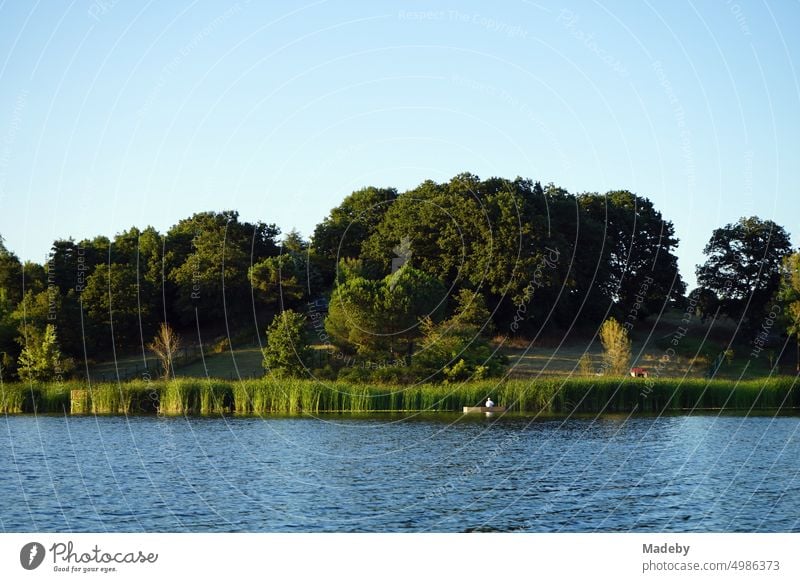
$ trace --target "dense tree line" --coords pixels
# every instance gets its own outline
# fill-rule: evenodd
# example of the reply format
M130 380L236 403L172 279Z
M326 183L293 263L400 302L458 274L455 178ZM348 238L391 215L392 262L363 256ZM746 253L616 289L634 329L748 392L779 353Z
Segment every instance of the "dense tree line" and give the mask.
M198 213L161 234L153 228L131 228L112 238L55 241L45 264L23 263L0 241L0 354L3 377L40 378L55 374L82 373L85 361L100 361L113 353L146 353L162 322L196 336L198 330L218 330L229 335L254 326L263 332L276 313L292 312L273 322L265 343L273 350L264 360L268 370L277 373L359 374L371 365L386 377L424 377L452 381L500 373L502 361L489 342L492 336L534 338L543 331L572 333L595 329L610 316L629 323L691 300L704 317L728 316L754 331L774 300L789 304L781 321L791 333L799 334L800 323L793 321L798 286L789 234L775 223L751 217L715 230L705 250L708 260L696 269L700 287L688 296L677 266L675 228L648 199L627 191L573 194L556 186L519 178L511 180L462 174L445 183L427 181L404 193L390 188L365 188L348 195L316 228L309 241L293 230L283 237L275 224L243 222L235 211ZM331 344L331 351L306 350L306 343ZM298 367L290 363L290 352L309 361ZM298 342L295 350L287 350L286 341Z
M75 368L75 362L94 361L110 358L112 354L144 353L161 322L184 328L210 328L218 331L228 320L238 330L247 316L254 317L249 272L251 265L278 255L280 230L273 224L240 222L237 211L199 213L178 223L163 234L150 227L143 230L134 227L109 239L105 237L75 241L71 239L55 241L44 265L22 264L16 256L0 243L0 349L5 377L16 375L20 356L25 348L32 349L43 342L48 325L53 326L66 371Z

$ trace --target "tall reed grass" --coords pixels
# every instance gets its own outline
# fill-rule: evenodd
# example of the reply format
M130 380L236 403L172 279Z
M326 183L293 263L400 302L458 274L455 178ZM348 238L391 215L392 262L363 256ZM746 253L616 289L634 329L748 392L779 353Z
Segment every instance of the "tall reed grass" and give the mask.
M739 382L695 379L592 378L480 381L457 384L389 385L268 378L253 380L231 381L186 378L154 382L136 381L88 386L75 383L34 386L4 383L0 388L0 413L30 413L121 414L158 413L170 415L238 414L242 415L293 414L335 412L362 413L389 411L461 411L462 407L479 405L489 396L498 404L516 412L564 414L573 413L653 413L699 409L751 410L756 409L800 408L800 390L797 377L777 377Z
M84 385L72 383L70 387L71 408L72 414L128 414L151 413L156 411L161 397L162 388L159 384L140 380L134 380L126 382Z
M0 387L0 413L10 414L15 413L62 413L70 411L70 388L65 383L33 385L25 383L2 383Z

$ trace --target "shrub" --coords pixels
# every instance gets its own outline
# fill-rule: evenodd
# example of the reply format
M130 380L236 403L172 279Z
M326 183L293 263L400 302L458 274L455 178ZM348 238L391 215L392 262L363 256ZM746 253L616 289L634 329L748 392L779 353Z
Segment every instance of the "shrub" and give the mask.
M30 382L39 382L49 380L64 374L66 370L66 364L61 355L56 334L56 328L48 323L40 340L35 333L27 334L25 343L19 358L19 367L18 372L20 379Z
M182 343L179 335L166 323L162 323L157 334L153 340L148 346L151 351L155 353L161 364L164 379L169 379L174 372L174 362Z
M627 331L616 319L610 318L603 323L600 330L600 339L604 349L604 362L607 369L611 374L619 376L628 374L630 365L631 355L631 341L628 336Z
M263 364L265 371L281 377L299 377L307 374L309 361L311 356L309 346L304 327L304 316L290 310L286 310L275 316L267 331L267 344L263 352L264 357Z

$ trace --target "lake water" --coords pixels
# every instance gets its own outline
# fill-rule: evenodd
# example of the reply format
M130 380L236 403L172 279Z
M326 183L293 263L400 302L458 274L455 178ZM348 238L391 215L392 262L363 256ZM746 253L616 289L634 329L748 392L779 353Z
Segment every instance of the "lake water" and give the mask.
M441 416L331 416L315 418L203 418L10 416L0 420L0 527L3 531L118 532L279 531L461 532L466 531L584 532L603 531L800 531L800 418L794 417L671 416L662 418L539 420L521 417L495 418Z

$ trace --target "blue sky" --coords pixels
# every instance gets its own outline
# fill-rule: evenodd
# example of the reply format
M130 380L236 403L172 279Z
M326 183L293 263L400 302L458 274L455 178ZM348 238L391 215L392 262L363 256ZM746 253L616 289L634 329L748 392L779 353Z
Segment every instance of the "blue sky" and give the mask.
M466 170L482 176L527 177L557 184L574 192L628 189L649 197L677 229L681 272L690 283L712 229L748 214L773 219L793 233L795 245L800 234L800 61L800 2L680 2L328 2L298 3L134 2L125 0L0 3L0 234L20 257L41 262L54 238L112 235L133 225L166 229L181 218L202 210L238 209L244 219L277 223L286 232L294 226L306 235L350 191L368 185L411 188L429 177L441 181Z

